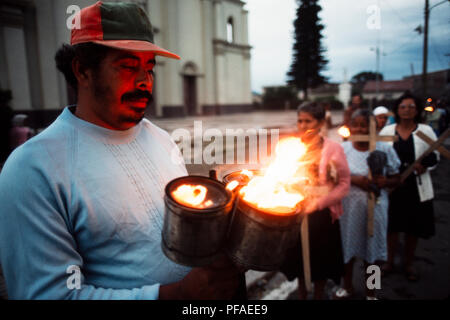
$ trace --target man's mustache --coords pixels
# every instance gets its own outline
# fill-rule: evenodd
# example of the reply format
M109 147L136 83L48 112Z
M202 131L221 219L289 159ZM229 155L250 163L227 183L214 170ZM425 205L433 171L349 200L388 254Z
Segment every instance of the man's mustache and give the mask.
M127 101L134 101L142 99L148 99L148 104L149 104L153 101L153 97L152 95L149 91L143 90L137 90L123 94L121 98L122 102Z

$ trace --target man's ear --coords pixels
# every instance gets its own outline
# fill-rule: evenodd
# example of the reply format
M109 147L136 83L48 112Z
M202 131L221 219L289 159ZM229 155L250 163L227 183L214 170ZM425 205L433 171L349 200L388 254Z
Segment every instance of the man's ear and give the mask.
M72 68L74 75L77 80L78 83L78 87L87 87L89 86L90 78L91 74L88 69L83 68L80 62L76 57L72 61Z

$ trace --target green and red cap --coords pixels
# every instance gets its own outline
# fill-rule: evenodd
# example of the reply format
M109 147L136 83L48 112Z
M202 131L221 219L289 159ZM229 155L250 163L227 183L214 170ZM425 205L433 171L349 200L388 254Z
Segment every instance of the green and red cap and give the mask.
M104 3L99 1L90 6L84 8L78 13L80 16L80 28L73 28L71 32L71 45L83 43L91 42L119 49L135 51L147 51L152 52L157 55L180 60L179 56L154 44L153 31L150 21L144 10L134 3Z

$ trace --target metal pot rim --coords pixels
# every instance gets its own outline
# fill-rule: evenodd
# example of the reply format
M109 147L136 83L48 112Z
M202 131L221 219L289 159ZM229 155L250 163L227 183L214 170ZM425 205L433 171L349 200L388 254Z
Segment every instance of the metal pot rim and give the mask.
M277 214L268 212L260 209L243 200L241 196L237 196L237 206L238 210L246 212L248 218L258 223L268 227L268 221L277 221L278 226L274 227L279 229L283 225L288 226L294 223L299 223L302 218L302 213L295 211L289 214ZM284 219L285 223L282 222Z
M168 203L169 204L181 207L185 212L194 215L210 213L210 216L215 213L219 213L225 209L229 206L233 204L234 200L234 196L231 191L227 190L223 182L208 177L197 175L186 175L188 176L183 176L172 180L166 185L165 190L165 198ZM201 180L206 180L211 183L217 184L218 186L222 187L226 194L229 199L223 204L202 209L198 208L189 207L179 203L175 200L173 198L171 194L169 189L172 184L178 181L187 178L198 178Z

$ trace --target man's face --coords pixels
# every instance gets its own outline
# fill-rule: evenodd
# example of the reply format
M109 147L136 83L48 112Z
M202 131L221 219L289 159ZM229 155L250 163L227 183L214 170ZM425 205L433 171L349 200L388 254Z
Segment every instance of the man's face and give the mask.
M106 127L115 130L125 130L131 128L141 121L144 116L146 110L152 100L153 74L153 70L155 63L155 57L153 53L147 52L142 52L118 50L111 50L102 61L97 72L93 72L92 82L91 86L96 103L92 104L93 112L100 122Z
M352 99L352 105L356 107L359 107L361 105L362 101L360 96L353 96Z

